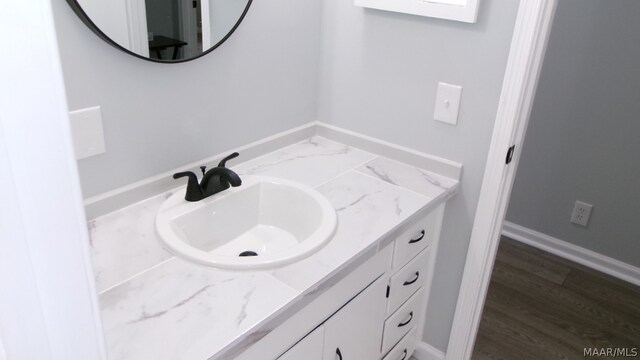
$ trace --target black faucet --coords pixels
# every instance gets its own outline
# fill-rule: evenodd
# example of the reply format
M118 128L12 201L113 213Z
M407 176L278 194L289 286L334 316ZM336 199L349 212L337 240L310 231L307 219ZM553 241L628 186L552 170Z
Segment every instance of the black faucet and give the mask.
M239 156L239 153L235 152L220 161L218 166L207 171L205 166L200 167L203 174L202 180L198 184L198 178L196 174L190 171L177 173L173 175L173 179L188 177L187 190L186 188L185 200L193 202L199 201L210 196L225 190L231 186L236 187L242 184L240 177L230 169L225 167L227 161Z

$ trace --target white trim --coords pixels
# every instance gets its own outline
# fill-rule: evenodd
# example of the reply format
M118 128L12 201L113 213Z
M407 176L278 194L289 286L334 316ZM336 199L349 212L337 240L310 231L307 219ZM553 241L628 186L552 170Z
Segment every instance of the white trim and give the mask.
M509 222L505 221L502 230L502 234L510 238L580 264L636 285L640 287L640 268L634 266L593 251L584 248L522 226Z
M494 129L469 246L446 356L449 360L462 360L471 358L482 312L508 201L516 171L521 146L530 113L545 50L556 5L556 0L531 0L520 2ZM514 144L517 146L511 165L505 165L505 156L509 147Z
M1 337L0 338L0 360L7 360L7 355L5 349L4 344Z
M126 12L128 25L127 28L129 40L129 46L131 51L145 57L149 57L149 51L148 32L146 11L145 2L144 0L125 0Z
M444 176L458 180L460 180L462 173L462 164L456 162L388 142L372 137L321 122L317 122L317 135L379 155L424 169L432 171Z
M0 298L0 332L6 357L10 359L102 359L106 356L89 250L89 241L72 141L64 84L50 0L2 1L0 16L0 33L11 34L4 45L9 49L0 59L0 169L0 282L3 294Z
M197 7L193 8L193 0L180 0L178 3L178 17L180 20L180 28L181 40L187 42L186 46L181 47L181 58L189 58L197 56L200 54L197 42L197 11L201 11Z
M446 0L354 0L354 5L364 7L376 9L410 14L456 21L468 23L476 23L479 5L479 0L467 0L462 4L456 4L451 0L448 4Z
M240 152L242 160L246 161L306 139L316 134L316 123L312 122L259 140L188 164L110 191L85 199L85 205L88 219L92 219L155 195L174 188L178 186L171 176L176 172L183 171L199 171L199 165L215 166L222 158L235 151Z
M418 343L416 348L412 356L415 360L444 360L446 355L445 353L438 349L423 341Z
M211 48L211 47L216 44L212 44L211 23L211 12L210 14L211 9L210 0L201 0L200 6L201 16L201 22L202 40L203 50Z
M323 123L315 122L306 124L215 155L192 163L92 197L84 200L88 218L92 219L163 192L178 187L172 177L173 173L181 171L198 171L199 165L213 166L218 163L220 159L234 151L241 153L242 160L246 161L309 138L316 135L383 156L393 159L458 180L460 180L462 165L458 163L390 143Z

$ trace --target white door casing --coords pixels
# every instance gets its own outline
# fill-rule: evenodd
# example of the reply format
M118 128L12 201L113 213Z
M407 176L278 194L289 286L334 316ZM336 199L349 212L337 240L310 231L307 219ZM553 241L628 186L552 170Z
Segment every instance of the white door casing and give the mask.
M89 241L72 142L66 99L50 0L4 1L0 13L0 31L8 35L4 44L8 50L0 59L0 187L0 282L4 296L0 296L0 333L6 358L11 360L28 359L105 359L105 354L93 274L89 254Z
M129 50L144 57L149 57L149 50L148 33L147 18L145 0L125 0L125 4L127 13L127 28L129 39Z
M548 40L557 0L521 0L519 7L493 133L471 237L468 252L446 355L446 359L454 360L467 359L471 357L498 246L500 235L526 129ZM515 144L515 151L511 165L506 164L507 149Z
M199 52L197 41L197 11L200 11L201 6L194 8L193 5L193 0L180 0L178 8L178 17L180 20L180 24L181 40L187 42L187 45L183 46L182 50L184 58L189 58L197 56Z

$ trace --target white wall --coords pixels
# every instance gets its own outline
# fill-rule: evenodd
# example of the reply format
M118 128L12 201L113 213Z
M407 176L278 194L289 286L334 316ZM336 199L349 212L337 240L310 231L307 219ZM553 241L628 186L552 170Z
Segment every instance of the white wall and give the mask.
M94 322L94 316L98 311L93 273L89 261L89 242L79 187L79 180L73 153L69 121L50 0L0 2L0 33L9 34L3 43L9 51L0 58L0 172L0 335L0 358L14 360L32 359L49 360L101 359L104 352L102 334Z
M640 192L638 181L640 177L640 73L640 46L638 42L640 31L640 2L633 0L606 1L602 0L563 0L559 2L524 147L506 219L517 224L560 239L636 266L640 266L640 226L638 221ZM581 200L595 205L589 228L584 228L568 223L575 200Z
M6 352L4 348L4 345L2 341L2 339L0 336L0 360L6 360L7 358Z
M102 107L107 153L78 162L84 196L89 197L177 167L316 119L317 79L319 59L321 0L275 0L254 2L245 20L231 38L212 54L188 63L167 65L143 61L117 51L96 37L76 16L64 1L53 1L54 12L70 109L74 110L97 105Z
M501 88L518 2L485 0L481 2L478 23L467 24L354 7L352 1L325 1L323 12L323 38L319 119L346 128L402 145L463 163L464 169L461 191L447 208L433 287L433 295L428 313L425 340L442 350L446 348L459 288ZM438 80L464 86L459 123L456 127L432 121L436 91Z

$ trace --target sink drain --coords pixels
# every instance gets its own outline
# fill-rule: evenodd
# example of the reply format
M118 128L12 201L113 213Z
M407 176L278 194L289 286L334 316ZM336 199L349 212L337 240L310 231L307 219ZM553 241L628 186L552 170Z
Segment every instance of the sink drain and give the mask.
M258 254L256 252L248 250L249 251L244 251L239 254L238 256L240 257L257 256Z

